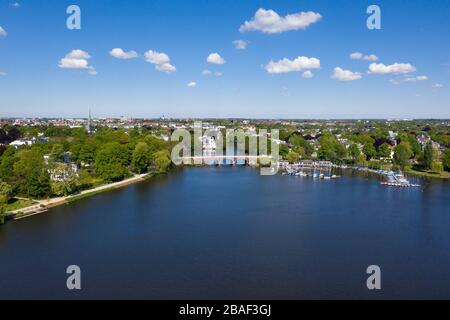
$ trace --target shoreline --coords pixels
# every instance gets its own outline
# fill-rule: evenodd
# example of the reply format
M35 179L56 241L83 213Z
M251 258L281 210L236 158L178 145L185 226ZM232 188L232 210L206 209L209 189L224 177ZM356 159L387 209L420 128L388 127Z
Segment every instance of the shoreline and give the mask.
M38 203L34 205L19 209L5 213L9 216L9 220L19 220L39 214L47 212L51 208L63 205L68 204L106 192L125 187L132 184L145 181L153 175L151 173L147 173L134 176L124 180L99 186L94 188L82 191L80 193L63 197L53 198L45 200L32 200Z
M155 175L152 173L146 173L144 174L136 175L127 179L120 181L103 185L90 189L82 191L80 193L63 197L53 198L45 200L37 200L29 199L36 202L34 205L11 211L6 213L7 220L18 220L22 219L43 213L48 212L49 209L71 203L106 192L125 187L132 184L145 181ZM332 164L329 168L336 168L357 171L369 172L375 174L379 174L377 170L366 167L349 166ZM435 179L444 180L449 179L446 177L435 177L425 174L421 174L416 171L406 170L405 173L423 178L424 177Z

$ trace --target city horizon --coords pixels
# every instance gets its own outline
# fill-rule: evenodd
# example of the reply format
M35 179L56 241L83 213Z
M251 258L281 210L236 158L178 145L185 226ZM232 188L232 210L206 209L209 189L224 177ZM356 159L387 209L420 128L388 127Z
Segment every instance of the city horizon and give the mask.
M428 120L433 121L446 121L450 120L450 117L446 118L436 117L419 117L415 118L405 117L385 117L387 118L379 117L380 118L374 117L329 117L318 118L310 117L312 118L278 117L241 117L237 116L225 117L210 117L206 116L204 117L182 116L170 116L148 117L124 115L98 116L93 115L91 119L122 119L120 118L139 120L247 120L254 121L263 120L286 121L347 121L378 121L376 120L385 121L413 121L415 120L424 121ZM23 119L89 119L86 115L82 116L16 116L0 117L0 120Z

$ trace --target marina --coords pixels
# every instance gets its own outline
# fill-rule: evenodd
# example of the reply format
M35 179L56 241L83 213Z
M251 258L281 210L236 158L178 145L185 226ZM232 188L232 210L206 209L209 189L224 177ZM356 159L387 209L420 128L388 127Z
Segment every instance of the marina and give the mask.
M386 170L376 170L365 167L351 167L344 165L337 165L327 161L301 161L301 162L290 164L286 162L280 162L280 167L282 170L282 175L286 175L302 177L311 177L317 179L322 179L327 180L340 178L340 176L332 173L332 169L348 169L360 172L361 171L368 172L379 175L381 179L380 184L384 186L401 187L421 187L420 184L411 183L403 174L402 172L397 172Z

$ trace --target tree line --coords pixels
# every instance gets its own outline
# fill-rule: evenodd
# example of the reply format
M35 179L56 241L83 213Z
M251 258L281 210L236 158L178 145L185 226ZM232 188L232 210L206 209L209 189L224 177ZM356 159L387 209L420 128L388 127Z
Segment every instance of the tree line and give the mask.
M0 136L9 136L10 131L14 133L14 140L21 136L28 137L40 130L45 135L50 137L50 143L38 142L30 146L22 146L17 148L5 145L0 158L0 210L15 197L21 197L39 199L55 196L63 196L71 194L106 183L122 180L134 174L150 173L161 174L167 172L171 164L170 154L171 144L153 136L148 129L115 130L105 127L99 127L94 134L87 134L83 128L62 128L56 127L38 128L24 128L8 127L0 130ZM59 179L52 179L52 176L62 177ZM12 141L10 137L5 141ZM74 165L77 169L71 170Z

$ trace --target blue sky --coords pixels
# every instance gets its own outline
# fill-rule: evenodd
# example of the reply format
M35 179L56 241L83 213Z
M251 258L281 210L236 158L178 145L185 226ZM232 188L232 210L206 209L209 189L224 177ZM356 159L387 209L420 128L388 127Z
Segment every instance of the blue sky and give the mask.
M35 116L70 117L85 116L91 107L94 116L166 117L314 118L450 118L450 1L299 1L282 0L270 1L160 0L156 1L132 0L60 1L22 0L0 1L0 51L0 117L19 116ZM310 11L322 18L310 20L305 28L285 27L283 18L287 15ZM90 56L84 61L92 68L63 68L62 60L77 48ZM66 26L66 7L76 3L81 9L82 30L68 30ZM276 12L281 20L272 25L278 33L268 33L255 15L259 8ZM375 3L381 8L381 30L369 30L366 26L366 8ZM137 52L138 58L118 59L109 54L114 47ZM269 72L268 64L272 60L277 68L286 57L284 73ZM216 52L225 60L224 64L207 63L207 56ZM170 73L154 69L167 62L177 70ZM235 49L234 40L246 40L247 49ZM168 55L149 58L144 55L150 50ZM367 58L351 59L350 53L361 52ZM249 21L253 27L239 31L245 21ZM213 73L209 76L201 75L205 68ZM312 58L320 60L320 69L313 63ZM305 57L306 63L296 61L296 57Z

